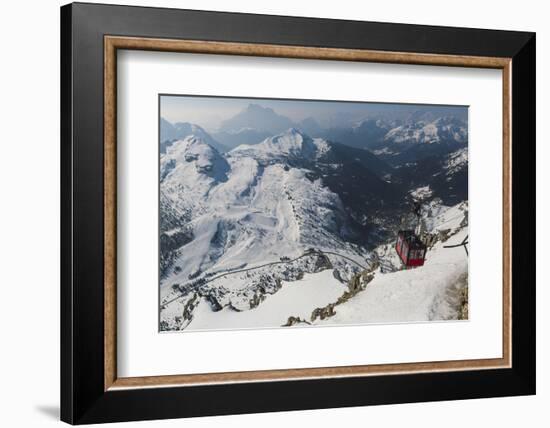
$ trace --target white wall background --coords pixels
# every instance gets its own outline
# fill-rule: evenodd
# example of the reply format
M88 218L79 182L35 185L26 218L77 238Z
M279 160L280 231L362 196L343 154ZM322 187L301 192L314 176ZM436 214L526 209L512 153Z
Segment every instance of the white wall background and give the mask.
M0 76L0 280L0 350L0 425L8 427L38 427L58 425L59 387L59 64L59 7L63 2L56 0L28 0L23 2L3 2L0 11L0 29L2 42ZM446 3L436 0L389 0L382 2L360 2L352 0L302 2L283 0L260 2L249 0L185 0L120 1L127 4L348 19L536 31L538 48L537 147L538 202L537 206L538 248L538 331L538 394L534 397L507 398L298 412L147 422L141 426L233 427L318 426L361 426L456 427L492 425L500 428L522 426L547 426L550 420L545 405L550 404L549 331L550 316L543 312L550 295L547 287L550 277L542 268L543 262L550 254L541 244L550 238L546 219L550 217L548 192L543 189L550 184L550 171L542 162L550 157L550 151L543 128L549 113L549 68L550 34L544 2L534 0L487 2L474 0Z

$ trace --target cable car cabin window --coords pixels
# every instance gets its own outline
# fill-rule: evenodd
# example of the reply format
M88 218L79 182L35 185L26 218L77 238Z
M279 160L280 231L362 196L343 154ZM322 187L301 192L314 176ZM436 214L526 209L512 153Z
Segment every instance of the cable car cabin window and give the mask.
M410 253L410 259L422 259L423 257L423 250L419 249L415 250L412 250Z

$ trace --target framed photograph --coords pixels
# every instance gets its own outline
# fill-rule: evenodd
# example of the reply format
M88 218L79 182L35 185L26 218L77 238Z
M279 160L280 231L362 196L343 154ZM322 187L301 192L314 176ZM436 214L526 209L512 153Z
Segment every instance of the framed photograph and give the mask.
M533 33L75 3L61 8L61 153L62 157L61 420L75 424L535 394L535 37Z

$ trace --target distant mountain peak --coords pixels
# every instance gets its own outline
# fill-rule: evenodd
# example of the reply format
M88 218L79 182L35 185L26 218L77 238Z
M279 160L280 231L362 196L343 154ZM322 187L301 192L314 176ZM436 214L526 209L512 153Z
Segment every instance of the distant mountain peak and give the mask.
M416 144L417 143L431 143L450 142L463 144L467 142L467 129L463 121L453 116L447 116L434 119L428 122L424 121L411 121L390 130L383 139L396 143Z
M274 110L272 108L268 107L264 107L259 104L253 103L249 103L246 109L248 111L262 111L273 112L274 114Z
M309 135L313 137L318 137L322 136L324 130L321 126L317 120L312 117L307 117L298 123L299 128L305 132Z
M304 119L299 123L304 124L314 124L318 126L320 126L317 120L314 118L310 116Z
M160 128L160 141L161 145L160 150L161 154L165 153L168 147L176 140L181 140L191 135L195 136L202 139L211 146L220 152L224 152L228 150L224 145L215 140L211 135L200 126L196 124L188 122L177 122L173 124L165 119L161 117Z
M290 127L292 128L288 128L285 132L280 134L281 135L286 135L284 134L291 135L298 135L302 137L306 137L309 138L303 131L295 127Z
M262 106L259 104L252 103L232 117L223 121L220 127L220 131L225 132L233 132L247 128L252 128L261 131L266 131L273 135L283 131L296 125L287 117L276 113L272 108Z
M458 118L454 116L443 116L438 118L432 123L439 125L448 125L465 126L465 122L459 118Z

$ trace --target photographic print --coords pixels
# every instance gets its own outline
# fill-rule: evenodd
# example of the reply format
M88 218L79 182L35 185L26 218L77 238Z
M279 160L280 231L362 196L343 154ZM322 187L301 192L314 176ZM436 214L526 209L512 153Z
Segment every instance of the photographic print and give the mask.
M183 331L306 327L310 326L468 320L468 107L444 105L172 95L159 95L159 206L159 330L164 332Z

